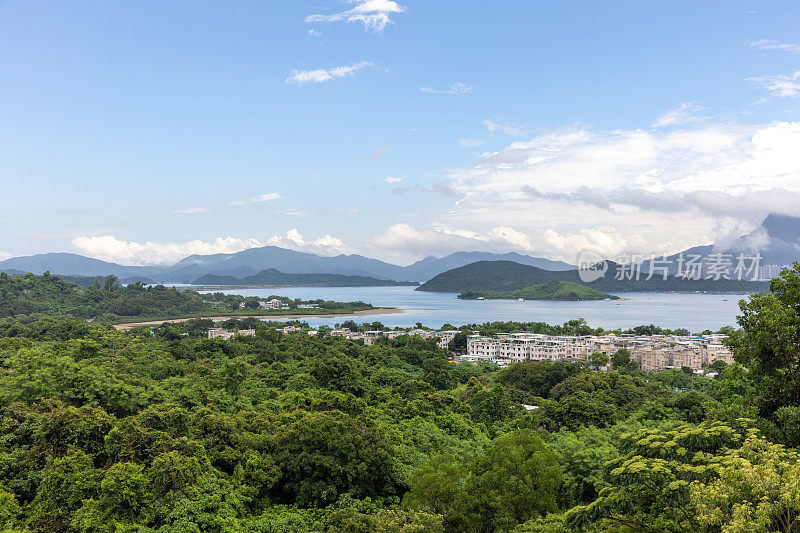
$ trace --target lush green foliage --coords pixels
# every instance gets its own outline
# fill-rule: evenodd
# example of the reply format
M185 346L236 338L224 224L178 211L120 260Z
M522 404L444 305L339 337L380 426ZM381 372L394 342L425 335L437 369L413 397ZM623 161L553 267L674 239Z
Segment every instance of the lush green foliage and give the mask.
M458 299L475 299L479 298L494 299L552 300L592 300L619 299L619 297L570 281L557 281L553 280L541 284L529 286L518 290L500 292L494 291L466 291L459 294Z
M253 275L242 278L230 276L211 274L207 274L193 281L193 285L257 285L280 286L322 286L345 287L381 286L410 285L417 285L417 282L400 282L379 279L372 277L353 275L331 274L308 274L286 273L270 268Z
M646 271L637 279L616 279L617 264L609 262L607 274L599 279L585 284L575 270L559 271L551 271L510 261L479 261L441 273L421 285L417 290L437 292L490 291L504 292L517 290L555 280L574 282L600 291L613 293L624 292L667 291L767 291L767 282L703 279L695 280L668 276L666 280L657 275L649 279Z
M326 335L282 334L255 318L231 319L224 327L256 329L256 336L209 340L205 332L215 324L205 319L120 332L108 326L52 317L2 323L0 333L0 529L9 531L142 532L382 532L386 533L527 531L702 532L797 532L800 527L800 470L793 439L799 430L793 413L793 382L783 383L778 376L793 378L794 339L779 325L792 318L792 294L800 294L800 279L788 272L768 302L757 296L744 306L743 328L732 343L741 363L724 366L716 378L690 377L680 369L651 374L639 372L624 351L611 357L616 371L600 372L587 365L546 362L519 363L506 369L448 362L449 354L429 340L407 335L369 345ZM23 278L15 301L62 301L76 289L57 278ZM583 332L588 326L578 320L551 329ZM775 390L786 392L774 410L764 408ZM540 324L510 324L518 328L545 329ZM91 290L117 292L113 284ZM503 324L476 327L489 331ZM773 369L768 361L787 365Z
M97 320L105 322L117 322L135 319L140 320L200 316L213 316L221 313L230 314L260 314L267 315L320 313L319 309L297 309L299 302L284 298L289 308L284 310L254 311L250 308L258 309L258 299L219 293L210 294L165 287L161 285L148 286L138 283L120 286L115 277L93 278L93 284L82 287L67 282L57 276L28 274L15 276L0 273L0 321L4 318L27 322L46 316ZM348 312L371 309L371 305L360 302L347 303L311 301L326 312ZM240 310L242 303L246 308Z

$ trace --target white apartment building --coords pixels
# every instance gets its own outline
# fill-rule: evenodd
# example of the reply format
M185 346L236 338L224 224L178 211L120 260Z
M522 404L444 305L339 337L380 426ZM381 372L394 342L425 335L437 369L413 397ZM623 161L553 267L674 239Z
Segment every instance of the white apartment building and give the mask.
M686 366L698 372L715 360L722 360L728 363L733 363L733 354L722 343L725 335L691 336L666 336L662 335L644 336L625 335L581 336L556 336L527 333L501 334L494 337L485 337L478 335L469 335L467 354L460 359L469 362L486 361L502 366L521 361L580 361L588 359L591 353L600 352L610 356L621 348L628 349L644 371L655 371Z

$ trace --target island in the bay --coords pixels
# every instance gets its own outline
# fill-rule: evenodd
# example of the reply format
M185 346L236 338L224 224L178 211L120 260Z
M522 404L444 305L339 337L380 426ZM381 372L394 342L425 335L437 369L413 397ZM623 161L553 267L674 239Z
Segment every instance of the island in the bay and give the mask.
M505 299L528 300L561 300L568 301L591 300L614 300L621 299L617 296L610 294L574 282L553 280L544 283L528 286L518 290L500 291L474 291L470 290L462 292L458 295L458 299Z

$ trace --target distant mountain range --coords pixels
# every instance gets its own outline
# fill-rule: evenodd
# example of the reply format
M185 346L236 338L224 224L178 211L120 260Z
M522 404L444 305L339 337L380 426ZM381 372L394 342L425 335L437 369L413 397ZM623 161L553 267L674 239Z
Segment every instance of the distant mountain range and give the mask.
M731 255L735 266L736 258L739 254L760 254L760 265L777 265L782 266L791 265L795 261L800 261L800 218L774 214L769 214L759 226L750 233L729 241L721 241L711 245L693 247L667 257L669 274L678 274L679 260L681 256L685 259L691 256L700 256L705 259L712 254L726 254ZM650 272L650 261L644 261L641 265L641 271ZM662 261L663 257L655 260Z
M576 268L566 263L514 253L498 254L483 252L457 252L441 258L427 257L409 266L401 266L357 255L342 255L328 257L271 246L266 246L229 254L193 255L185 258L170 266L125 266L71 253L48 253L8 259L0 262L0 270L15 273L31 272L37 274L48 271L54 274L77 276L97 276L114 275L121 279L127 278L163 282L189 282L210 274L235 278L245 278L270 268L286 274L338 274L348 276L360 276L386 280L422 282L444 271L480 260L508 260L554 270L566 270Z
M610 261L605 276L588 283L581 281L578 271L550 271L509 261L481 261L447 271L438 275L419 286L416 290L434 292L455 292L460 293L490 291L500 292L515 291L552 281L569 281L607 293L636 292L666 292L670 291L683 292L705 291L714 292L749 292L766 291L768 286L767 282L701 279L697 280L678 278L669 275L665 281L662 276L649 279L616 279L615 275L619 265Z
M231 285L235 286L256 285L281 286L307 286L340 287L394 286L403 285L416 285L418 282L400 282L363 276L354 276L338 274L300 274L282 273L275 269L267 269L254 275L241 278L212 274L207 274L193 281L192 285Z
M266 246L229 254L191 255L170 266L125 266L71 253L48 253L8 259L0 262L0 270L16 274L28 272L40 274L47 270L54 274L77 276L97 276L114 275L121 279L152 280L158 282L190 282L208 274L238 278L252 276L268 268L289 274L337 274L347 276L360 276L384 280L424 282L446 271L482 261L508 261L549 271L564 271L575 270L575 266L562 262L515 253L499 254L484 252L457 252L440 258L430 256L405 267L355 254L329 257L272 246ZM719 242L714 245L693 247L683 252L684 256L691 254L706 256L712 253L760 252L762 265L789 265L800 258L800 218L771 214L751 233L729 241ZM676 274L679 254L673 254L670 273ZM642 271L649 271L649 262L642 265Z

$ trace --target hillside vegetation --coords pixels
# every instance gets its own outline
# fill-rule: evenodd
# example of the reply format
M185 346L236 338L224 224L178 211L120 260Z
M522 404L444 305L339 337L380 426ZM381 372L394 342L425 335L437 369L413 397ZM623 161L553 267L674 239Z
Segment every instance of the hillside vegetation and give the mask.
M658 276L646 281L647 273L643 274L640 279L615 279L617 265L611 262L605 277L589 283L581 281L577 271L550 271L509 261L483 261L447 271L436 276L420 286L415 290L437 292L494 291L501 292L517 290L551 281L570 281L599 291L612 293L627 292L671 291L688 292L700 291L723 292L762 292L768 290L768 282L763 282L703 279L699 280L684 279L670 276L665 280Z
M307 286L340 287L391 286L404 285L417 285L417 282L400 282L363 276L332 274L304 274L284 273L272 268L261 271L254 275L241 278L211 274L204 275L194 280L192 285L257 285L280 286Z
M458 299L475 299L479 298L492 299L552 300L594 300L617 299L620 298L577 283L565 281L553 281L548 282L523 288L519 290L499 292L495 291L468 291L458 294Z
M507 368L453 363L434 340L406 335L369 345L324 334L281 334L256 318L229 320L223 328L256 330L254 336L207 339L210 319L123 331L79 320L42 319L26 323L0 320L0 527L6 531L30 532L397 533L524 532L796 532L800 524L798 447L800 443L800 264L771 283L771 292L742 302L741 328L730 339L737 363L722 368L717 378L691 377L681 369L643 374L630 361L611 372L597 372L590 365L543 361L518 363ZM559 326L517 323L486 324L473 329L495 331L500 328L581 333L593 331L579 320ZM37 294L73 290L48 278ZM653 325L635 331L659 331Z
M91 285L80 287L48 272L41 276L30 274L11 276L0 272L0 320L31 321L43 316L62 318L75 318L108 322L119 322L133 319L142 320L208 316L223 314L260 315L300 314L339 313L372 309L372 305L361 302L338 302L316 301L317 309L297 309L299 303L308 303L283 298L288 308L281 310L259 310L258 298L218 293L200 293L190 290L165 287L161 285L151 286L136 283L125 286L118 284L115 277L93 278Z

